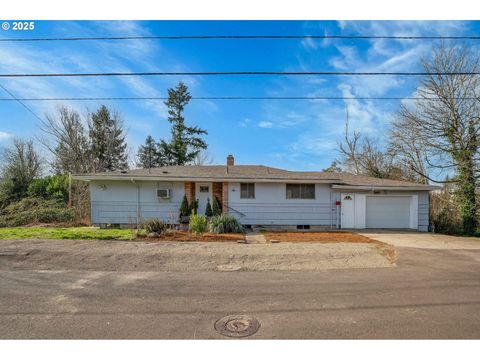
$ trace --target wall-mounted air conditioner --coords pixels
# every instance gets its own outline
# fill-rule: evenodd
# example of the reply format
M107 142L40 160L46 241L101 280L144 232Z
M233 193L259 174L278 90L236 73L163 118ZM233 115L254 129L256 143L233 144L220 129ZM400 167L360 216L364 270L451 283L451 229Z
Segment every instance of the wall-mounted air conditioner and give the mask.
M160 199L169 199L170 197L170 189L157 189L157 197Z

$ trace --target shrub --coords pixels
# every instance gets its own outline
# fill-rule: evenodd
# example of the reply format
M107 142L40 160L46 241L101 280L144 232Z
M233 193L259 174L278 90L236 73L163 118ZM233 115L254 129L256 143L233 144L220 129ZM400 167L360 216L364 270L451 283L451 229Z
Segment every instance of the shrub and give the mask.
M146 221L145 222L143 226L147 233L157 233L161 234L165 232L167 230L167 226L164 222L159 219L150 219Z
M220 215L214 216L210 219L209 226L209 232L219 234L226 233L244 233L244 228L235 217L222 214Z
M181 217L182 216L189 216L190 212L190 209L186 195L184 195L184 196L181 203L179 211Z
M198 206L198 200L192 200L190 204L190 206L189 213L192 214L197 214Z
M220 215L222 212L222 210L219 199L215 196L213 200L212 215L215 216Z
M206 217L202 215L197 215L193 213L190 216L189 229L194 232L198 234L200 234L206 232L208 226L208 222Z
M454 189L447 185L440 191L435 192L430 195L430 222L434 227L434 232L439 233L454 235L463 235L462 221L459 209L459 204Z
M0 218L0 225L4 227L11 226L20 226L35 223L57 223L70 222L74 220L74 213L73 209L67 207L62 201L56 200L46 200L38 198L32 198L28 197L9 205L3 209Z
M210 201L207 197L207 202L205 212L206 217L211 217L213 215L212 208L210 202Z
M65 222L69 222L74 220L74 214L73 209L69 208L46 208L37 210L34 214L37 221L41 223L48 223Z
M28 190L28 195L32 197L48 199L54 199L62 201L67 203L68 199L69 191L69 179L67 173L62 175L48 176L41 179L37 179L32 181L29 185Z

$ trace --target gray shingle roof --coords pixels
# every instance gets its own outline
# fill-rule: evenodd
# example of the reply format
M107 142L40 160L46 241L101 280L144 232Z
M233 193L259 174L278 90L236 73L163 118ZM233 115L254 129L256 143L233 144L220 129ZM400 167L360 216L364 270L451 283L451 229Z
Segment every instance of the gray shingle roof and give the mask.
M402 187L415 187L428 186L411 182L376 178L356 175L348 173L314 172L310 171L292 171L260 165L236 165L232 166L220 165L189 165L185 166L172 166L148 169L137 169L125 171L118 171L74 176L78 179L95 179L110 178L114 177L120 179L125 178L127 179L139 177L146 178L174 178L217 179L227 181L231 179L260 180L297 180L320 181L335 184L357 186L379 186Z

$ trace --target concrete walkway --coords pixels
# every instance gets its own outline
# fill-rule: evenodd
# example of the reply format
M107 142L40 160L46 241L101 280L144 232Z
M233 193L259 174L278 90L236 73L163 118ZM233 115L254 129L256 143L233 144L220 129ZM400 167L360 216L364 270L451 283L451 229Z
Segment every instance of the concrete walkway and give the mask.
M264 235L258 232L250 232L252 233L248 233L245 235L246 243L249 244L265 244L267 243L266 239Z
M363 235L376 240L398 247L418 248L423 249L454 250L480 250L480 238L453 236L439 234L408 231L376 231L366 230L359 232Z

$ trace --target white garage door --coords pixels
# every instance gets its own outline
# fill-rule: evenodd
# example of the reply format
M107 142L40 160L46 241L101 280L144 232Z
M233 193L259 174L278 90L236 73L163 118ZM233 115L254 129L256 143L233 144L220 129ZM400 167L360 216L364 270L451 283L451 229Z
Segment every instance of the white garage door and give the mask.
M410 206L411 196L367 196L366 201L366 228L410 228Z

